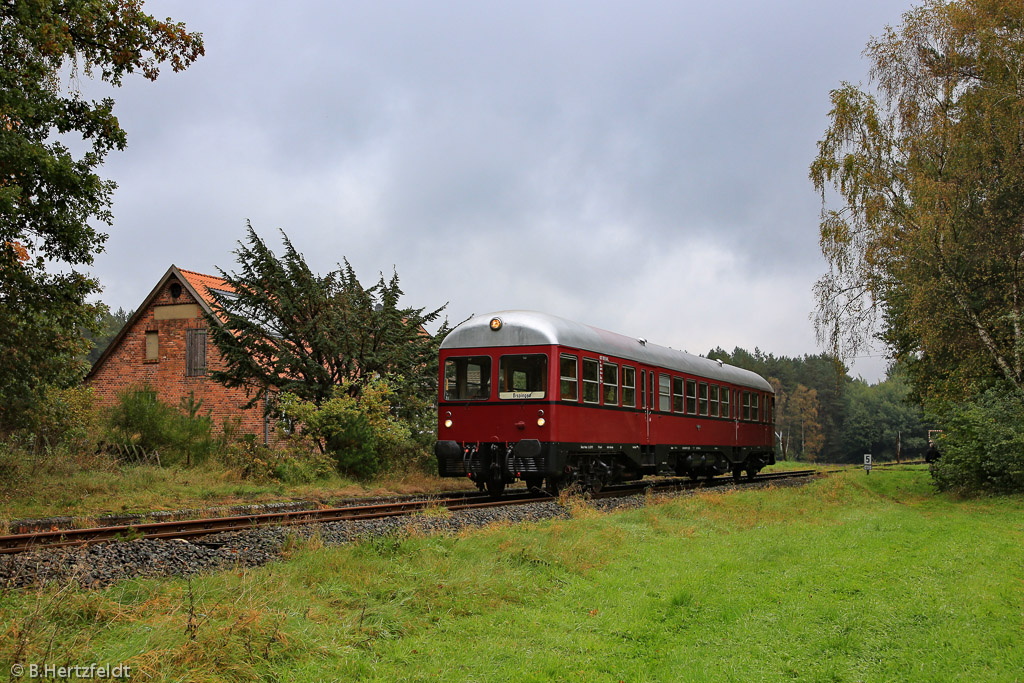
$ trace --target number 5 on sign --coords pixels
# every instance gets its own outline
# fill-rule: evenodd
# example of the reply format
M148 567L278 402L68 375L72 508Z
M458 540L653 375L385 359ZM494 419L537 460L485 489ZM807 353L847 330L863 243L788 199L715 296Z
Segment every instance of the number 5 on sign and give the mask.
M864 454L864 468L867 474L870 474L872 467L872 458L871 454Z

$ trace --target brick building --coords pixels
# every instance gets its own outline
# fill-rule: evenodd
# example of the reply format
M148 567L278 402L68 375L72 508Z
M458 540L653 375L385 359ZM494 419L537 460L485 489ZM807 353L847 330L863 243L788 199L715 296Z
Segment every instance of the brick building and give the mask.
M226 387L212 380L207 372L223 367L216 345L207 344L207 323L202 312L212 313L213 292L231 293L231 287L221 278L180 269L172 265L96 362L84 380L87 385L93 387L100 405L114 405L119 393L129 388L147 385L155 391L160 401L176 406L193 391L196 400L202 399L202 412L210 410L214 425L219 428L225 418L240 417L242 431L256 434L266 443L270 438L271 425L264 418L264 398L255 407L247 410L241 408L249 399L243 389Z

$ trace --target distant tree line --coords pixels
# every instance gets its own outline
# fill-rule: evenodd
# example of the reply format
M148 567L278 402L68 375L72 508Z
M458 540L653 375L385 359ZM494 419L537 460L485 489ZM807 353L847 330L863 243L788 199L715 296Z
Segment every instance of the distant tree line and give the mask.
M85 339L90 343L90 347L85 357L87 364L92 367L134 313L134 310L126 310L119 308L113 313L108 306L101 303L97 307L95 326L83 331Z

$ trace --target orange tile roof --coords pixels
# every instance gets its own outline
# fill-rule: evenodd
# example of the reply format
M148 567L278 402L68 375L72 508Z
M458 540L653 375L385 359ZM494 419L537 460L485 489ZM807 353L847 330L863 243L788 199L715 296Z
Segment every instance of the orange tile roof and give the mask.
M187 279L189 283L204 300L208 305L212 305L213 301L213 296L209 290L211 289L231 292L235 291L226 281L219 277L204 274L179 268L179 272Z

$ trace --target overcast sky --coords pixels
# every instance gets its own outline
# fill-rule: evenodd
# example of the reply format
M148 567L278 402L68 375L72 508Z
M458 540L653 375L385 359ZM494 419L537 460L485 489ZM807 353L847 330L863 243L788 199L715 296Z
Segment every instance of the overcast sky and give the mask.
M829 109L829 91L844 81L865 82L868 66L861 53L868 39L898 21L910 2L802 0L695 2L423 2L272 2L147 0L145 9L159 18L170 16L204 35L206 55L181 74L166 69L155 83L135 76L113 94L129 147L109 157L101 173L118 182L110 238L92 270L105 288L101 298L113 307L135 308L171 264L205 273L232 269L246 220L281 253L277 230L284 230L316 271L326 272L347 256L366 286L396 267L409 305L436 307L447 301L450 321L508 308L536 309L695 353L738 346L783 355L816 354L811 287L825 267L817 246L819 201L807 176ZM876 382L884 372L884 360L867 358L854 363L852 373Z

